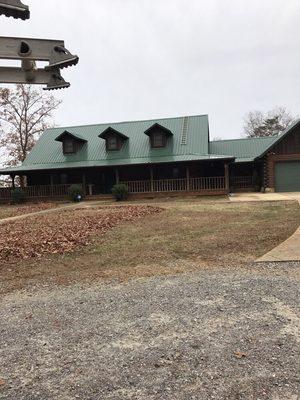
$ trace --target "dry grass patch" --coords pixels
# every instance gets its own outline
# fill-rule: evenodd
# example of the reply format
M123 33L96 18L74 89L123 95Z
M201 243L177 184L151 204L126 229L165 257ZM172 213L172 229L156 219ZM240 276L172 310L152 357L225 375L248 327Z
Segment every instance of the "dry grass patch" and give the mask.
M243 203L197 203L171 202L164 205L165 212L147 215L143 218L113 227L100 236L95 232L92 244L71 254L48 256L41 261L21 261L17 265L7 264L0 269L6 290L10 287L23 287L24 283L41 281L59 284L69 284L73 282L92 281L96 279L117 279L124 280L134 277L142 277L161 274L177 273L223 265L227 268L245 265L276 246L292 234L300 223L300 212L297 202ZM40 230L44 229L40 224Z

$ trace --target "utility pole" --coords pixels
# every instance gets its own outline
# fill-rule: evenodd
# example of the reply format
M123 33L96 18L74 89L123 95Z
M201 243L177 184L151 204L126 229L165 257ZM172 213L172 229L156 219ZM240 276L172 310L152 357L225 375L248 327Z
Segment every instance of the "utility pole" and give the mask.
M71 84L65 81L61 74L61 69L77 65L79 60L78 56L71 54L65 47L64 41L60 40L31 39L11 37L0 37L0 59L9 60L16 60L21 62L21 67L10 67L0 66L0 83L17 84L31 84L46 85L45 90L68 88ZM30 14L29 7L25 5L19 0L0 0L0 15L25 20L30 18ZM43 68L37 68L36 61L47 61L49 64Z

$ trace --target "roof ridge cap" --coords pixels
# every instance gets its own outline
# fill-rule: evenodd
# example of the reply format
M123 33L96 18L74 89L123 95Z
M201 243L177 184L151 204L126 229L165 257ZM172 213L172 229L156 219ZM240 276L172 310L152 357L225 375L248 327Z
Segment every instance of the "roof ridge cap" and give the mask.
M274 139L279 137L279 135L275 136L269 136L253 137L240 138L228 139L214 140L210 141L210 143L217 142L235 141L240 140L244 140L261 139Z
M157 121L166 120L177 119L181 119L185 117L190 117L188 118L197 117L208 117L208 114L199 114L195 115L191 115L174 117L166 117L145 119L135 120L129 120L114 122L105 122L90 124L86 124L71 126L65 126L49 128L44 131L50 130L63 129L68 129L85 127L89 127L101 125L108 125L112 124L112 125L128 123L146 122Z

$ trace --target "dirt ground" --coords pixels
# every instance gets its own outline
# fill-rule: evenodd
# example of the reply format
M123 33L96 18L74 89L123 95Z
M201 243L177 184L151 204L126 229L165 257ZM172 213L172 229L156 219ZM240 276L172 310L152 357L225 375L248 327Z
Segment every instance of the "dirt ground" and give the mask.
M87 246L67 254L54 254L38 259L3 262L0 266L0 339L0 400L7 400L205 400L298 400L300 395L300 330L299 295L300 263L253 264L254 259L288 237L298 226L300 217L299 206L292 202L230 204L223 202L185 202L178 201L155 204L164 208L162 212L118 225L98 236Z

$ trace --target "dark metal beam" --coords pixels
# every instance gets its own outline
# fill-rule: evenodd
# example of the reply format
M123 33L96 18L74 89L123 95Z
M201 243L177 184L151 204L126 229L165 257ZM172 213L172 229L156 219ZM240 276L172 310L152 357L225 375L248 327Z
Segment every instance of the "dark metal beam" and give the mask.
M20 0L0 0L0 15L3 15L7 17L13 17L13 18L25 20L30 18L30 12L28 6L24 5Z

